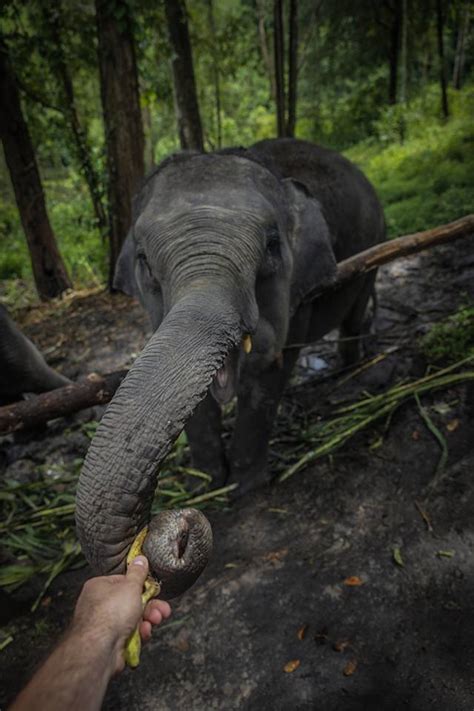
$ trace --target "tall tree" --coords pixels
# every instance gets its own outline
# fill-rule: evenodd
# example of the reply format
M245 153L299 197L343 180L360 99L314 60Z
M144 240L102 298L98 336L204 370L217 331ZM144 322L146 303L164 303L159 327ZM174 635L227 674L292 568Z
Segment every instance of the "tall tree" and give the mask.
M213 0L207 0L209 25L211 34L212 75L213 77L215 101L216 126L217 142L217 147L221 149L222 143L222 127L221 104L219 58L217 44L217 35L214 15Z
M452 83L453 81L453 87L458 90L461 88L462 82L465 59L465 50L469 35L469 31L471 8L469 0L467 0L462 7L459 15L454 65Z
M58 296L72 285L61 257L47 213L43 189L34 151L27 125L23 115L17 81L4 40L0 37L0 101L2 108L0 115L0 130L6 160L30 254L34 279L39 296L43 301Z
M389 8L391 17L390 21L388 58L389 62L389 76L388 99L388 104L396 104L398 97L398 81L401 37L403 22L403 9L402 0L393 0L390 2L387 0L387 7Z
M109 225L110 242L109 285L111 287L117 258L131 223L131 210L132 198L144 174L144 133L139 101L138 77L131 17L127 0L95 0L98 41L98 52L101 86L101 96L107 147Z
M274 59L268 47L267 36L265 25L265 0L256 0L257 19L259 40L261 56L266 69L267 74L269 78L270 92L271 98L276 102L276 91L275 72Z
M87 184L99 230L102 235L106 234L108 223L105 209L102 200L102 192L99 177L94 167L90 147L80 121L75 98L74 87L67 63L63 40L63 18L61 0L57 0L56 4L52 4L47 0L42 0L42 9L45 20L46 30L50 38L49 60L52 67L61 84L62 92L62 110L66 116L72 134L77 162Z
M289 15L289 39L288 62L288 114L286 130L286 135L294 138L296 123L297 88L298 70L298 0L290 0Z
M277 135L282 138L286 135L286 115L284 57L284 40L283 17L283 4L282 0L274 0L274 8L273 12L274 20L274 54L276 97Z
M179 136L181 147L187 149L204 150L203 135L196 87L191 45L189 35L186 8L184 0L165 0L165 7L169 36L173 52L172 64L175 100Z
M447 92L447 86L446 69L444 49L444 16L442 0L436 0L436 18L437 40L438 48L439 70L441 97L441 107L444 118L449 118L449 110Z

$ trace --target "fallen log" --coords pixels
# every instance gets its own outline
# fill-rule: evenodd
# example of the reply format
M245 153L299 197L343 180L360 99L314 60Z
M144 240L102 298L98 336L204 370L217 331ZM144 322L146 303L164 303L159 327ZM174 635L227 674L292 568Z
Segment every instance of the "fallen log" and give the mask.
M83 382L66 386L40 395L31 400L23 401L0 408L0 434L6 434L32 428L58 417L71 414L85 408L110 401L128 371L122 370L102 376L95 374L89 375ZM375 246L339 263L335 280L323 289L312 291L307 300L313 300L322 294L341 287L351 280L395 259L413 254L434 246L440 245L468 235L474 238L474 215L471 214L452 222L433 229L397 238Z
M338 263L335 281L321 289L315 288L304 301L312 301L323 293L340 288L353 279L389 262L399 258L411 255L429 248L471 235L474 239L474 214L470 214L450 223L428 230L400 237L374 246Z
M84 381L59 388L39 395L31 399L25 400L0 408L0 434L6 434L34 428L50 420L77 412L88 407L109 402L128 371L122 370L101 376L95 373L88 375Z

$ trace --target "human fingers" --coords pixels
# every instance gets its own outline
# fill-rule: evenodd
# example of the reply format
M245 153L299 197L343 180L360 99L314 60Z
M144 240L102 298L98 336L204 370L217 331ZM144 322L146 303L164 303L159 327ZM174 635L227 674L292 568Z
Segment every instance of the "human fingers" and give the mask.
M151 638L152 628L152 624L148 621L142 621L139 626L139 629L140 635L143 641L146 641Z
M130 563L127 569L126 576L127 581L130 581L137 584L141 591L148 574L148 568L149 570L148 562L145 556L139 555Z
M160 624L163 619L167 619L171 614L171 608L169 604L165 601L161 600L151 600L147 605L145 609L143 617L148 620L154 624Z

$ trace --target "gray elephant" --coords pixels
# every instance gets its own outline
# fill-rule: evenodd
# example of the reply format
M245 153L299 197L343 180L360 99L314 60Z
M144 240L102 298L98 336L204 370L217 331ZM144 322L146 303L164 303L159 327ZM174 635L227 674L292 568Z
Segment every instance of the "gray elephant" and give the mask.
M136 201L134 223L117 266L116 286L140 297L156 330L108 407L86 459L77 490L77 527L85 555L98 571L122 570L126 553L137 532L148 522L158 467L185 425L196 467L214 474L214 485L237 481L241 492L267 480L268 441L280 398L298 356L299 345L315 341L338 325L343 337L358 337L375 277L374 273L308 303L307 298L314 289L332 283L338 262L386 238L383 211L371 185L357 168L338 153L293 138L261 141L249 149L228 149L208 154L186 153L169 157L148 177ZM221 440L221 405L237 393L237 418L228 455ZM358 338L344 341L340 352L346 363L358 359Z
M41 354L35 346L19 329L4 306L0 304L0 406L19 400L24 393L41 393L70 384L69 380L49 367Z

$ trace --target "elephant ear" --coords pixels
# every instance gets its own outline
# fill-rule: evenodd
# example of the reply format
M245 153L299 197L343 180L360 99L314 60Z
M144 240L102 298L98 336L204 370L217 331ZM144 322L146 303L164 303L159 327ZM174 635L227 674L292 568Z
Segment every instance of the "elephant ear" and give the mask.
M122 248L116 264L113 282L113 288L121 291L130 296L137 297L141 296L135 273L135 246L132 231L130 231L122 246Z
M123 245L117 261L113 283L114 288L122 291L129 296L137 297L148 314L154 331L158 328L163 318L163 304L160 286L152 276L148 268L141 260L136 258L134 237L132 231L130 231Z
M293 314L302 302L309 297L312 291L328 286L334 282L337 266L328 226L324 218L319 201L313 197L304 184L292 179L285 179L283 182L290 208L290 240L293 252L293 270L290 301Z

